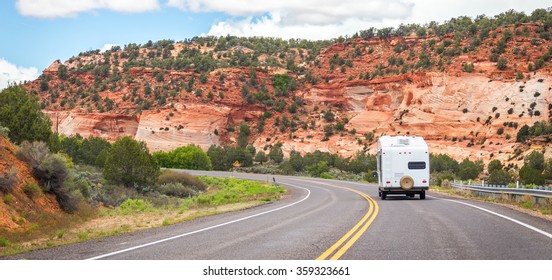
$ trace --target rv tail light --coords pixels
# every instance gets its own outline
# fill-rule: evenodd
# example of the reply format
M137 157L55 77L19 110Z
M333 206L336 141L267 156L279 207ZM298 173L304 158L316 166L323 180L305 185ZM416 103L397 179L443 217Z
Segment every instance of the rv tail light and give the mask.
M422 183L427 183L427 180L423 179L425 180L422 180Z
M386 184L390 184L391 182L390 181L386 181Z

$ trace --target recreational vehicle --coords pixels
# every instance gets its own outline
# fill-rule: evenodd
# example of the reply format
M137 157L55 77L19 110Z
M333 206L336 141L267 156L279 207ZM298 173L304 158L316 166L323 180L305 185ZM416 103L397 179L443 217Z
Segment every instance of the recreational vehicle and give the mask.
M429 160L429 149L422 137L406 136L383 136L378 139L377 158L377 171L379 186L379 195L383 201L388 195L401 194L413 197L418 193L421 199L425 199L425 192L429 187L429 177L430 173Z

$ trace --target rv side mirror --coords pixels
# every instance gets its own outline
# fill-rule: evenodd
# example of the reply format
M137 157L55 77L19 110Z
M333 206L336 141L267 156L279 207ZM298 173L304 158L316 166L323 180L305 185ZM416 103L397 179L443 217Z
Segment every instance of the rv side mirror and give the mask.
M377 172L375 171L373 171L372 175L373 173L373 177L377 177Z

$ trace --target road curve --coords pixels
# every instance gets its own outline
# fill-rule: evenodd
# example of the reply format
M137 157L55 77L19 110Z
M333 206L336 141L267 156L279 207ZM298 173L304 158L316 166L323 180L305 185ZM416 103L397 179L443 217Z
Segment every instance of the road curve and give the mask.
M383 260L392 259L422 260L445 259L552 259L552 223L497 205L483 202L453 199L430 193L425 200L401 196L388 198L384 201L377 199L377 186L352 182L282 176L276 176L276 183L289 189L289 195L278 201L250 209L201 218L165 227L147 230L10 256L5 259L184 259L207 260L322 259L350 259L354 260L375 259ZM240 173L189 171L195 174L207 174L213 176L231 176L272 182L272 176Z

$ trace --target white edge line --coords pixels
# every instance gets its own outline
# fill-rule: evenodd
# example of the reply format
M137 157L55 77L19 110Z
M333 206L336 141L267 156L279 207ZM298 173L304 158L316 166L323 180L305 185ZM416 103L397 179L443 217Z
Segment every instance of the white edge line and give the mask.
M283 183L286 185L306 190L307 194L304 198L296 202L274 209L260 213L245 217L235 220L212 226L194 231L178 235L163 239L148 243L113 252L90 258L85 260L96 260L123 253L154 245L168 241L176 239L194 234L206 231L220 227L235 223L249 219L263 215L277 211L293 206L304 201L309 198L311 193L309 189L291 184Z
M543 235L547 237L552 238L552 234L520 221L501 214L492 211L484 208L467 203L455 200L449 199L440 198L432 196L427 196L430 197L435 198L440 200L444 200L461 204L481 210L505 219L518 224L534 231Z

